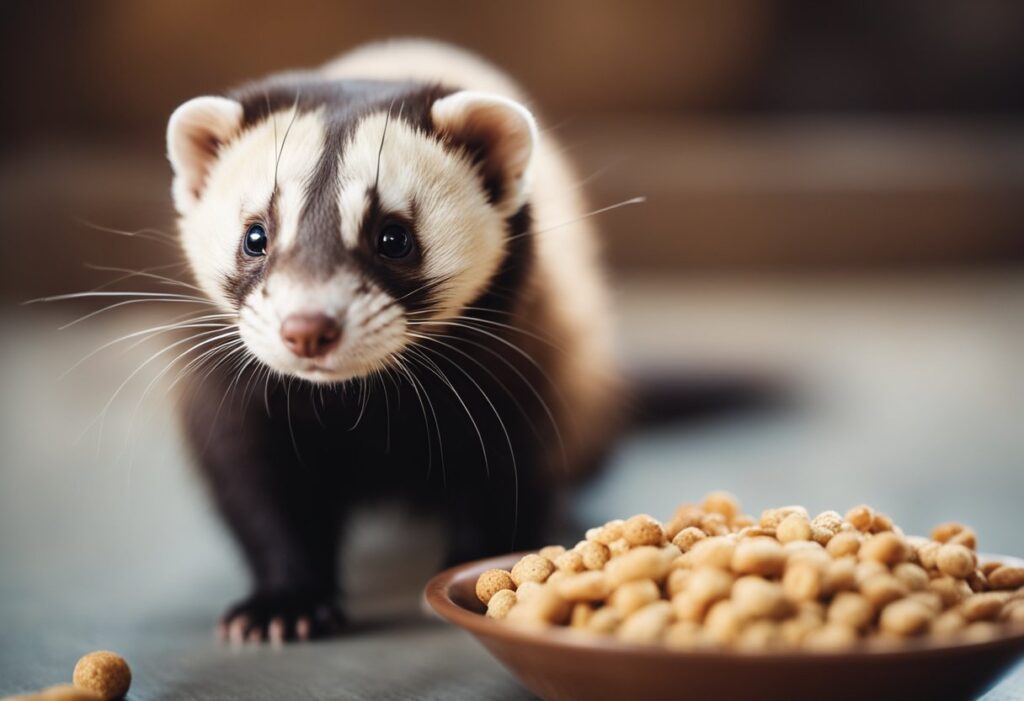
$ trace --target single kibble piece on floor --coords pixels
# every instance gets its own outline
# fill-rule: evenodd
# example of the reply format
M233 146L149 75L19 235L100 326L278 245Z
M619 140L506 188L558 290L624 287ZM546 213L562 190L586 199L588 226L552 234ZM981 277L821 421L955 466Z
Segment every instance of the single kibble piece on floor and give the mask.
M73 682L75 686L92 692L106 701L122 698L127 692L131 683L131 671L127 663L121 656L109 651L96 651L83 656L75 666L73 674Z
M476 594L478 598L483 604L487 605L493 596L498 592L504 590L514 590L516 586L509 572L501 569L490 569L481 574L476 583Z

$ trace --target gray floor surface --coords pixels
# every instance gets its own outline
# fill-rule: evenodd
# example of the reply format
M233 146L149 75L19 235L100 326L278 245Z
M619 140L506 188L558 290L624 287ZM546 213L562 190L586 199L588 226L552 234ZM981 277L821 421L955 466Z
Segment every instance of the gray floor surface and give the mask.
M159 386L140 402L149 374L112 402L103 419L91 423L117 385L147 355L106 353L61 380L57 376L93 347L153 320L146 315L111 316L56 334L62 315L20 310L0 316L0 696L68 680L78 655L102 647L128 656L136 676L129 699L524 699L532 697L469 636L423 614L418 592L438 562L437 529L394 508L367 514L355 529L347 583L359 628L337 639L300 645L236 649L213 641L211 623L224 604L245 591L240 561L209 509L181 449L169 400ZM893 515L912 532L952 517L974 524L986 550L1024 555L1024 435L1023 430L1024 280L991 277L892 284L737 287L717 284L637 285L622 293L624 353L632 363L687 369L754 369L790 382L798 399L789 409L634 435L622 445L606 475L579 495L573 507L583 523L643 511L666 517L676 503L717 488L732 489L754 513L767 506L800 502L812 509L843 508L864 500ZM1024 700L1024 668L1018 668L985 701Z

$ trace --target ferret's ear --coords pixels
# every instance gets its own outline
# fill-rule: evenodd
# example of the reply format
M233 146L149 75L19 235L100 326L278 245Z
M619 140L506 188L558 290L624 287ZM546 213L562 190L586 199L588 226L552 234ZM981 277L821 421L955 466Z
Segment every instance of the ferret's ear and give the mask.
M507 215L513 214L526 202L529 192L529 177L531 162L537 139L537 129L534 117L524 106L510 99L487 93L472 91L461 91L435 101L432 107L431 116L436 130L451 141L465 147L479 163L487 191L496 207Z
M241 129L244 108L237 101L221 97L205 96L189 100L176 109L169 119L167 130L167 153L174 172L174 178L172 190L175 206L180 214L184 214L194 206L201 196L207 175L220 147Z

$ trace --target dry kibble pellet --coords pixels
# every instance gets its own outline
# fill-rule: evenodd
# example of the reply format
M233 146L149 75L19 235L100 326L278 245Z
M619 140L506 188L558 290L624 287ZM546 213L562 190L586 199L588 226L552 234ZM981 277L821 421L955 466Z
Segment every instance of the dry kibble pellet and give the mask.
M784 568L786 560L786 554L781 544L771 539L765 538L756 538L739 541L736 545L731 564L734 571L740 574L754 574L764 576L776 576L781 574Z
M879 621L880 628L887 632L903 636L916 635L925 631L934 616L934 612L930 608L918 601L911 599L903 599L889 604L882 610Z
M649 579L641 579L627 582L615 589L608 598L608 603L619 611L624 617L636 610L660 598L660 592L654 581Z
M587 541L575 549L581 554L584 567L589 570L601 570L610 558L610 551L606 545L592 541Z
M976 558L973 552L962 544L947 543L939 548L936 555L936 566L944 574L963 579L969 577L975 570Z
M672 606L668 601L659 600L648 604L635 611L624 620L617 631L618 638L625 642L640 644L650 644L657 643L672 620Z
M811 539L812 535L812 529L811 524L806 515L794 512L783 518L776 528L776 537L780 542L786 543L793 541L806 541Z
M907 637L929 634L946 641L988 639L1024 625L1024 568L994 561L977 562L975 531L955 522L936 527L933 539L906 535L890 518L866 506L852 508L844 518L834 511L821 512L811 520L803 506L789 506L764 510L758 523L743 515L731 495L711 494L700 505L682 505L665 526L646 514L592 528L572 550L552 545L520 560L511 573L488 571L476 582L478 598L488 602L488 616L537 626L562 625L589 635L616 635L620 640L686 650L725 646L754 651L795 648L812 651L845 649L862 639L876 649L897 649Z
M487 604L487 608L486 615L491 618L502 619L506 617L511 609L517 603L517 597L516 592L509 589L502 589L493 593Z
M606 574L601 571L588 571L582 573L567 575L566 578L556 584L556 591L565 598L574 601L599 601L604 599L611 593Z
M72 681L76 687L92 692L107 701L123 697L127 692L130 686L132 677L130 668L124 658L110 651L96 651L83 656L75 665Z
M554 564L545 558L535 554L529 554L520 559L513 567L510 574L513 581L518 587L527 581L544 582L547 578L555 569Z
M665 533L660 523L649 515L643 514L638 514L626 520L623 527L623 536L632 546L651 545L659 545L665 538Z
M684 553L688 551L699 541L703 540L708 537L706 533L699 528L690 526L681 530L673 537L672 542L675 545Z
M503 590L514 590L516 585L509 572L501 569L492 569L486 571L479 576L476 583L476 594L478 598L484 605L488 604L494 594Z
M1008 566L1000 566L987 573L988 584L995 589L1017 589L1024 586L1024 567Z
M707 494L702 503L702 507L705 512L716 513L721 515L728 521L732 521L739 512L739 503L737 499L733 494L723 491L718 491Z
M861 630L867 628L874 618L875 608L863 595L853 592L845 591L839 593L832 601L828 608L827 617L830 622L838 623L855 630Z
M863 560L873 560L889 566L906 560L909 554L908 547L896 533L889 531L882 531L869 538L861 544L857 555Z

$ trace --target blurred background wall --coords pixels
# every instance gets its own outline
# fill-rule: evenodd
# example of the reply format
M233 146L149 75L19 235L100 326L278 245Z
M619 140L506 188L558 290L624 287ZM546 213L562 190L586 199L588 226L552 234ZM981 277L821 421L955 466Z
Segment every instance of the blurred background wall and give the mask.
M355 2L119 1L76 2L4 2L0 27L4 108L0 112L0 209L5 215L9 249L0 259L0 294L12 299L74 289L108 278L82 267L83 262L137 267L166 261L166 249L133 244L89 229L84 222L120 229L173 229L162 140L166 118L179 102L268 72L317 64L358 43L402 34L435 37L467 46L506 67L532 93L548 128L557 130L578 164L596 208L639 194L649 202L601 217L609 260L621 275L707 272L794 272L1014 265L1024 260L1024 4L1010 0L896 0L827 4L809 0L576 0L467 3L459 0Z

